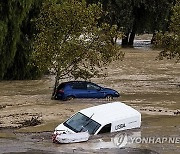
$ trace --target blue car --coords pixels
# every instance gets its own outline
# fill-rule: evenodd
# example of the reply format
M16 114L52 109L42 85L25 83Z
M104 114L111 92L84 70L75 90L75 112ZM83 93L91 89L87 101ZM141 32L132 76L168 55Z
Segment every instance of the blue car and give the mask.
M91 82L83 81L71 81L69 82L64 82L59 85L56 92L55 97L56 99L65 100L69 100L75 98L103 98L112 99L114 97L118 97L121 95L118 92L112 89L106 88L104 88L98 85Z

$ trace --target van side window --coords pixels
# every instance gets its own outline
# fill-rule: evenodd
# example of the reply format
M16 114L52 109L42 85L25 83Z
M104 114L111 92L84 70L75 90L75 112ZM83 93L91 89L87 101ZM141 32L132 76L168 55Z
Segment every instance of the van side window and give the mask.
M97 134L108 133L111 131L111 123L106 125L99 131L99 133Z

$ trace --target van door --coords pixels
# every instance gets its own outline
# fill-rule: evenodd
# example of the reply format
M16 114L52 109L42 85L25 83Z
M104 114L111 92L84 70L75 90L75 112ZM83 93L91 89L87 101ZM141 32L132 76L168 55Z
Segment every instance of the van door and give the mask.
M106 125L101 128L101 129L98 133L98 134L109 133L111 132L111 123L110 123Z

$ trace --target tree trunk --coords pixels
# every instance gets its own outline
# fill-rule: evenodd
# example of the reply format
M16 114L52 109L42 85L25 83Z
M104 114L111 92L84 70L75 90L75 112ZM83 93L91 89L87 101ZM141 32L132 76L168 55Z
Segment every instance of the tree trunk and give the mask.
M151 40L151 44L154 44L155 42L156 33L154 32Z
M135 31L132 31L130 35L128 45L133 46L134 43L135 33L136 35Z
M135 20L133 24L132 32L130 34L128 45L131 46L133 46L134 42L135 35L137 30L137 23L136 25L137 21Z
M122 39L122 46L127 46L128 44L129 37L129 33L125 33L125 35Z
M51 99L56 99L56 91L59 84L59 77L60 76L56 75L55 80L55 82L52 95Z

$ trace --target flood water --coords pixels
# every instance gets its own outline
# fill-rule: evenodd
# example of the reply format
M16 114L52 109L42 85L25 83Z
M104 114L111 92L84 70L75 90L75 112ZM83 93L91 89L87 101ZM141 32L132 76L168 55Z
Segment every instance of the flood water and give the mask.
M149 48L143 48L141 42L133 49L122 49L125 53L125 57L123 61L118 61L114 62L103 71L106 73L107 77L97 78L93 78L92 81L103 86L113 88L120 92L121 97L113 101L121 101L133 107L142 113L142 127L137 130L132 130L124 133L134 135L139 139L134 143L129 143L124 147L120 149L116 144L114 139L117 134L107 134L99 136L94 136L87 142L72 144L67 144L61 145L52 143L51 139L51 135L55 127L71 115L81 109L92 106L109 102L102 99L77 99L65 102L50 99L54 80L54 76L45 76L42 80L10 81L4 81L0 82L0 154L17 154L32 153L36 154L59 153L110 153L163 153L167 154L171 153L176 154L180 153L180 141L178 144L178 140L180 137L180 114L177 114L180 109L180 64L170 60L158 61L156 59L159 51L153 50ZM149 137L158 138L177 138L176 142L172 143L166 142L162 143L161 141L154 143L144 143L140 142L140 139ZM40 125L32 127L22 127L22 122L31 119L32 117L36 117L42 122Z

